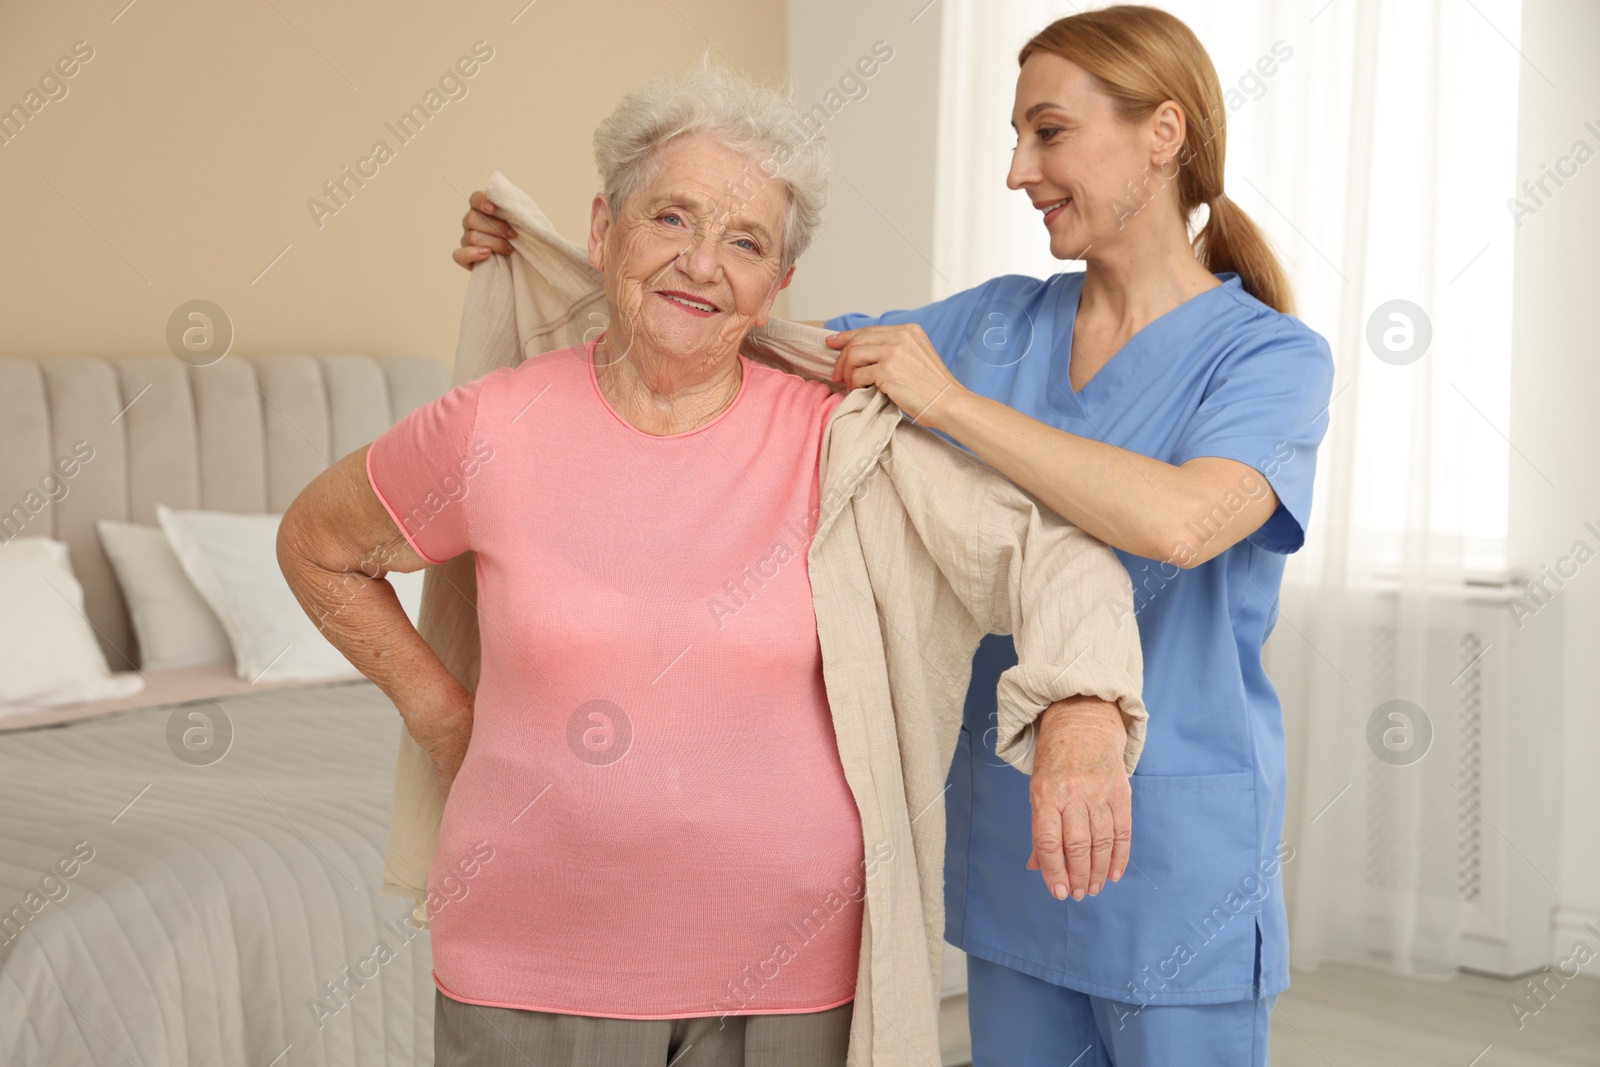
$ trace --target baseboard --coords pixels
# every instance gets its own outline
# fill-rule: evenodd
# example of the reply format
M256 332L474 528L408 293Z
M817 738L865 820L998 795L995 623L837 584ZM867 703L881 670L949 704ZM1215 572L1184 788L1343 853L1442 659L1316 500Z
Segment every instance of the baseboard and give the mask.
M970 1067L972 1060L970 1032L968 1024L967 993L962 993L941 997L939 1026L940 1036L941 1067Z
M1567 907L1557 907L1552 915L1550 963L1553 968L1564 962L1568 970L1578 965L1574 957L1590 960L1581 973L1586 977L1600 980L1600 911ZM1587 951L1583 950L1582 945L1587 945Z

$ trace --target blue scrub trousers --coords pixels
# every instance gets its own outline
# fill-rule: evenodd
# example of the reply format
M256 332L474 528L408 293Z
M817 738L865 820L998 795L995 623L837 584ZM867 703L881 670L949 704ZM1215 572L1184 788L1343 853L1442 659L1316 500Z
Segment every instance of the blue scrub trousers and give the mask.
M969 1019L975 1067L1267 1067L1269 1018L1276 997L1207 1005L1144 1005L1118 1002L1069 989L975 956L967 956Z

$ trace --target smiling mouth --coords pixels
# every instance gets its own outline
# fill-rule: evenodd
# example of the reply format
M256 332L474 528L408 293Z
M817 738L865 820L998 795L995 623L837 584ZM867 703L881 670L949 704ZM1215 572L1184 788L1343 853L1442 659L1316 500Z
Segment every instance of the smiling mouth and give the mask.
M1057 200L1043 203L1036 205L1039 210L1043 212L1045 225L1048 225L1060 212L1066 206L1072 202L1072 198L1068 197Z
M657 294L670 303L681 308L686 311L699 317L708 317L719 312L720 308L709 302L693 297L688 294L676 291L658 291Z

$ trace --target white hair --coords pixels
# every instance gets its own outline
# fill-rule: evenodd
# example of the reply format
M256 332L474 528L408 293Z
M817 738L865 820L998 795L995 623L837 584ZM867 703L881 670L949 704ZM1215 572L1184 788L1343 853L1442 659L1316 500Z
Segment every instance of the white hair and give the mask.
M781 181L787 194L787 210L782 239L783 267L791 266L811 243L827 198L831 152L819 129L809 130L789 98L779 91L756 84L739 71L709 65L659 76L627 94L615 110L597 126L594 136L595 159L604 184L604 195L613 213L619 213L632 195L656 176L656 150L679 136L706 134L724 148L749 158L756 166L746 180L745 190L770 180Z

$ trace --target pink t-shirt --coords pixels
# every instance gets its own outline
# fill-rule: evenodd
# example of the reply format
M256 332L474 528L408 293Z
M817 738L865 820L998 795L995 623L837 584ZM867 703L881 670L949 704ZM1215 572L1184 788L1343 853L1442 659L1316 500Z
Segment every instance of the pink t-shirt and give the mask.
M408 415L374 441L366 460L370 483L414 549L433 562L476 551L482 657L471 746L448 797L429 883L435 982L444 994L466 1002L572 1014L642 1018L819 1011L853 999L865 889L860 816L841 767L825 690L806 557L819 505L819 451L824 425L838 398L824 386L741 359L742 383L735 400L706 426L662 438L643 433L612 412L594 380L591 344L541 355L466 383Z

